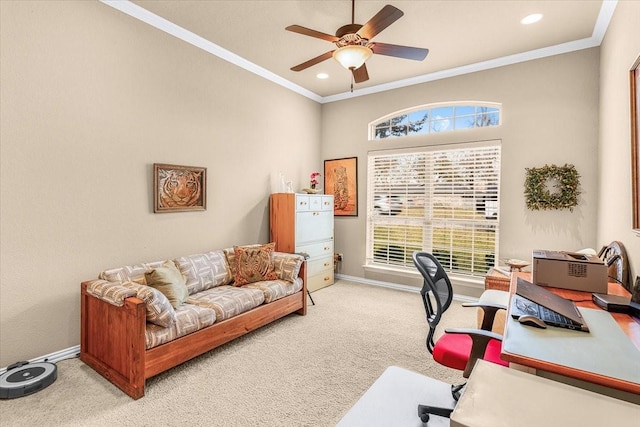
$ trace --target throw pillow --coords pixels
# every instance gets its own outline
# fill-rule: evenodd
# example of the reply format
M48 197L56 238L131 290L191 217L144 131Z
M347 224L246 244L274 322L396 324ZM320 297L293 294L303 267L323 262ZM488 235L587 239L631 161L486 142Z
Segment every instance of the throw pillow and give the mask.
M177 318L176 312L166 296L156 289L148 286L133 282L128 282L121 284L124 286L135 290L138 298L142 300L146 303L146 320L151 323L155 324L162 327L170 327L176 322Z
M148 286L156 289L165 295L175 309L184 303L188 296L188 290L186 286L186 280L172 261L166 261L162 267L157 268L145 273L145 278Z
M259 246L234 246L235 264L235 286L240 286L251 283L267 280L276 280L277 276L271 259L271 255L275 247L275 243L273 242L268 244Z
M290 282L294 282L298 276L304 259L301 255L277 252L274 252L272 257L274 268L278 278Z

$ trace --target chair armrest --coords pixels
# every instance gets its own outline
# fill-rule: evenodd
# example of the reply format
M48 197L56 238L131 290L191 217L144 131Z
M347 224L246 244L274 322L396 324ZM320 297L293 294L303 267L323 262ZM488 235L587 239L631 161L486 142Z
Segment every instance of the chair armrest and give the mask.
M501 304L488 302L477 302L475 303L463 303L462 306L465 307L477 307L483 309L483 318L482 323L480 329L487 331L491 331L492 329L496 314L501 309L505 310L508 308L506 306Z
M463 373L463 378L468 378L477 360L483 358L489 341L493 339L495 340L502 341L502 335L489 331L479 329L465 328L457 328L453 329L445 329L445 333L461 334L465 334L470 336L472 340L472 347L468 362Z

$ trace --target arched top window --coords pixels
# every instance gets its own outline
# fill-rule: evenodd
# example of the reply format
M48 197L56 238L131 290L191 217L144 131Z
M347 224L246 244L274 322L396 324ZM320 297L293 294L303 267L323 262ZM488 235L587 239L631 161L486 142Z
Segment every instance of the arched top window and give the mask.
M376 140L414 135L438 133L483 127L498 126L501 122L501 104L481 102L444 103L424 105L396 112L370 123L369 128L369 140Z

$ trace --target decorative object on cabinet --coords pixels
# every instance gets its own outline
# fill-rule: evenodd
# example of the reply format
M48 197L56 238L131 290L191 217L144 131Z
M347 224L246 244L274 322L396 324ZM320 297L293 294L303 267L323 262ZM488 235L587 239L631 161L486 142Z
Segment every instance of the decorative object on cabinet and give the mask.
M568 209L572 212L574 207L578 205L578 197L580 193L578 189L580 176L573 164L565 164L564 166L546 165L541 168L526 168L526 176L524 193L527 207L532 210L563 209ZM558 190L550 192L549 185Z
M325 179L324 184L325 190L325 194L333 194L334 198L334 216L358 216L357 173L357 157L349 157L351 158L333 159L324 161L324 175Z
M314 172L310 174L310 185L311 189L315 190L319 188L317 188L318 182L318 177L322 175L318 172Z
M310 187L308 188L304 188L301 190L305 193L310 194L319 194L323 191L318 186L319 182L318 177L322 175L318 172L314 172L310 174Z
M637 235L640 236L640 127L640 89L637 87L640 86L640 57L637 58L630 72L630 107L631 115L630 119L631 125L631 150L632 172L632 194L633 222L632 226Z
M308 255L307 262L307 287L310 292L334 284L333 256L334 252L334 236L333 195L276 193L270 196L270 241L275 242L275 250L279 252L295 253Z
M186 211L199 211L206 210L206 168L155 163L153 166L154 191L154 213Z

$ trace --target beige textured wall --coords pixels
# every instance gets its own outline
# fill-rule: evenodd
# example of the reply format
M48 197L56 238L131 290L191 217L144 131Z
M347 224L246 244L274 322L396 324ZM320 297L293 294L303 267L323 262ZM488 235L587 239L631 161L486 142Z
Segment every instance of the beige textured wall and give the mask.
M308 171L320 169L320 105L208 54L96 1L0 2L1 57L1 100L0 367L78 345L80 319L79 282L93 278L104 268L189 254L239 244L268 241L268 199L271 177L281 171L299 185L308 179ZM208 209L204 212L152 214L152 164L156 162L208 167Z
M632 234L632 223L630 124L629 81L629 70L640 54L640 2L632 1L619 1L601 48L600 79L601 83L600 110L600 144L599 148L600 168L600 192L602 196L600 200L598 215L598 244L603 245L618 239L625 245L634 277L640 274L640 237Z
M500 258L531 259L532 249L574 250L596 246L596 216L598 201L598 165L596 156L598 144L598 74L599 48L585 50L385 92L323 105L322 158L358 157L359 216L355 218L336 218L335 229L336 250L345 253L341 274L416 285L416 281L401 276L366 274L362 266L365 262L366 204L366 164L368 151L385 148L493 139L502 139ZM503 125L496 128L428 136L417 136L400 141L367 142L367 124L387 113L427 103L470 100L500 102L503 108ZM581 195L575 211L531 211L526 208L523 192L526 167L573 163L581 175Z

